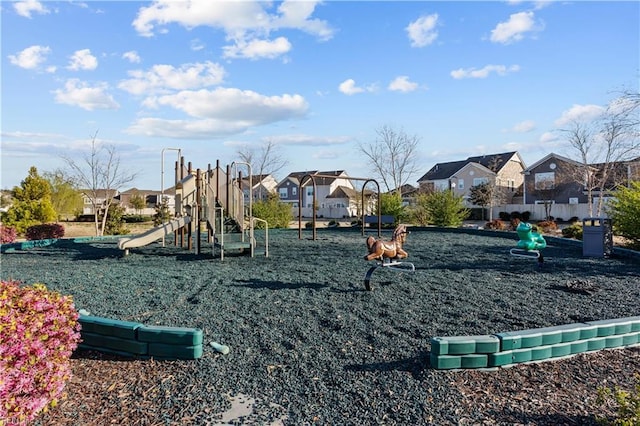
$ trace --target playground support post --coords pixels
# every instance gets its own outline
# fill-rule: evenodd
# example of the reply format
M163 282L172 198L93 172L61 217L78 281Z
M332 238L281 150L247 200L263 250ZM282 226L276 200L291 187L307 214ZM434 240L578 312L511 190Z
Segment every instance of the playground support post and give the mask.
M164 155L165 151L177 151L178 159L176 165L180 162L181 154L181 149L179 148L163 148L161 152L161 196L160 203L161 205L164 200ZM165 247L165 238L163 235L162 240L162 247Z

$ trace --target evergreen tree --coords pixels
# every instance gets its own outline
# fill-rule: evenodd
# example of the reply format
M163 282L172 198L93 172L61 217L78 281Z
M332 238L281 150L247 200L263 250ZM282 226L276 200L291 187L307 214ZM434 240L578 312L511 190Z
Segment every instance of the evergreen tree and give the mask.
M51 187L48 181L39 175L36 167L32 166L29 171L29 175L22 181L20 186L12 189L13 205L7 212L2 214L2 221L4 225L14 227L19 235L24 235L28 227L39 224L48 223L55 221L57 216L51 201Z
M469 211L464 205L463 197L455 195L453 191L447 190L434 192L428 195L425 203L429 215L434 225L444 227L455 227L460 226L469 215Z
M252 204L253 216L265 220L268 224L270 228L288 228L289 224L293 219L293 217L290 204L281 202L277 194L269 194L268 198L264 201L257 201ZM256 228L262 228L264 224L257 222L256 224Z

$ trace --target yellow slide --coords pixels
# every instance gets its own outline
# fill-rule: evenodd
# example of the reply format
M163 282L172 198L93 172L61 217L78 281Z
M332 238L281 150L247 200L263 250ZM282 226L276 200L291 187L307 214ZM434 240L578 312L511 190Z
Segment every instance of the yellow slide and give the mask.
M183 216L161 225L136 236L123 238L119 239L118 245L121 250L127 250L130 248L145 246L152 243L190 223L190 216Z

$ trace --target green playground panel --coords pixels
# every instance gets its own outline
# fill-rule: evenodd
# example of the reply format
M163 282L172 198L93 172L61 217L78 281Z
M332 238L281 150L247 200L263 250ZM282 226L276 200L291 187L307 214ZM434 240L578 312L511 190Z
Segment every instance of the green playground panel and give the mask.
M148 352L149 356L157 357L165 359L196 359L201 357L203 353L203 347L201 344L192 346L176 345L161 343L148 343Z
M136 330L143 325L136 322L124 321L106 318L92 316L80 315L78 320L81 326L81 332L84 336L84 332L117 337L124 339L136 340Z
M572 354L571 350L572 346L572 343L559 343L561 344L557 344L551 345L551 357L555 358L557 357L561 357L568 356Z
M99 334L85 332L81 334L82 343L89 346L100 348L104 348L132 354L143 355L148 354L148 343Z
M475 368L486 368L488 365L488 354L467 354L460 356L461 360L461 368L466 368L470 369Z
M177 327L149 326L143 325L137 329L137 340L152 343L162 343L176 345L182 345L189 346L202 345L203 341L203 334L202 330L194 328Z
M438 355L460 355L480 353L478 354L498 352L500 348L500 341L496 336L486 335L479 335L477 336L462 336L440 337L435 337L431 339L431 353Z
M633 332L635 333L631 333L623 335L623 344L624 346L633 345L640 343L640 333L638 332Z
M587 350L590 351L603 350L606 346L606 338L602 337L596 337L598 338L588 339L587 342Z

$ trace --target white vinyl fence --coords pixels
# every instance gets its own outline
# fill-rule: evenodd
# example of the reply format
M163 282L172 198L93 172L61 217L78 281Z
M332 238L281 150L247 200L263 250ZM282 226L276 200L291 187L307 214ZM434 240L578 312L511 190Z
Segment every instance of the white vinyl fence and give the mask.
M550 215L555 218L567 221L572 217L576 217L580 220L590 217L589 212L588 204L551 204ZM493 207L493 218L498 219L500 212L521 212L527 211L531 212L530 219L532 221L544 220L546 217L544 204L508 204ZM602 212L601 217L608 218L607 212ZM596 216L596 206L593 207L594 216Z

